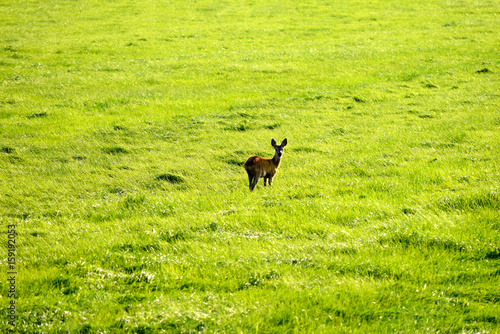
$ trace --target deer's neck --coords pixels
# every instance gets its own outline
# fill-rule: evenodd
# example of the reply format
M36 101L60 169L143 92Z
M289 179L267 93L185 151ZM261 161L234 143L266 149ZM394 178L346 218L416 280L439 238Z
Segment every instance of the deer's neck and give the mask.
M272 159L272 161L275 167L278 168L281 160L281 157L280 159L276 153Z

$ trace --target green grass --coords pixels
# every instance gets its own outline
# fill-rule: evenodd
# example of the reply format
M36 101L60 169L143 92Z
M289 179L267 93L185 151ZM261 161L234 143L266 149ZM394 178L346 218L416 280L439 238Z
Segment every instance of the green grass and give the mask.
M0 39L0 216L4 246L7 241L7 225L16 224L17 300L16 333L191 333L197 332L258 333L356 333L393 332L498 333L500 329L500 126L499 1L445 1L245 1L7 1L1 2ZM242 164L249 155L272 156L271 138L289 141L272 189L261 183L250 193ZM12 329L8 324L7 250L3 249L0 331Z

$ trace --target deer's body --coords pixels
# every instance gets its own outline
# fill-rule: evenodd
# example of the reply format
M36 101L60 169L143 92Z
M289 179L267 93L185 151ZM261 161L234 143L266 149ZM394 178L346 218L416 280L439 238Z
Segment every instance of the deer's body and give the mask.
M253 190L260 178L264 178L264 186L266 186L268 182L270 187L272 184L273 178L276 174L281 161L283 150L287 143L285 138L281 144L282 145L276 145L275 139L272 139L271 144L275 149L275 153L273 158L269 159L262 158L258 156L251 156L246 162L244 166L247 172L249 179L249 189Z

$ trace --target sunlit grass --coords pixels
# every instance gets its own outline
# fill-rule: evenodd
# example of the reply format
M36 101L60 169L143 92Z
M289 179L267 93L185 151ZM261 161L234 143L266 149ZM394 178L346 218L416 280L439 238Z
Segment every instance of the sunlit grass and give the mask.
M495 333L499 326L499 162L498 43L497 2L419 2L321 3L317 1L185 2L130 2L8 1L2 5L0 60L0 221L17 226L17 331L23 333L70 333L305 332L476 332ZM271 138L289 141L272 188L260 184L250 193L242 164L250 155L272 156ZM8 305L6 280L0 281L2 306ZM3 317L0 328L9 329Z

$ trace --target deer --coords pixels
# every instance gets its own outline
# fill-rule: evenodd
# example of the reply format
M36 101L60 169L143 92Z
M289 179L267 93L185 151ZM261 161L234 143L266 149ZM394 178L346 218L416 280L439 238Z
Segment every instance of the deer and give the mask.
M262 158L258 156L253 156L249 157L244 166L249 178L249 187L250 191L253 191L260 178L263 177L264 179L264 186L266 186L268 182L271 187L273 179L277 172L278 167L279 167L284 150L284 148L287 144L287 139L285 138L279 146L273 138L270 144L274 147L275 151L273 158L269 159Z

